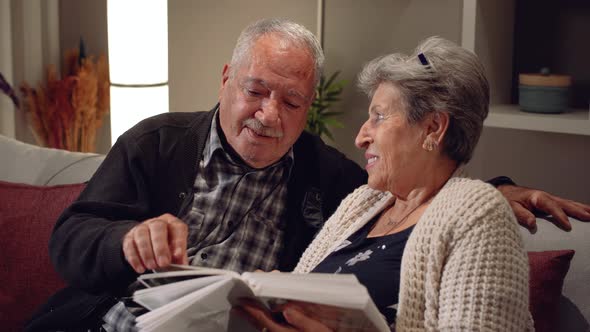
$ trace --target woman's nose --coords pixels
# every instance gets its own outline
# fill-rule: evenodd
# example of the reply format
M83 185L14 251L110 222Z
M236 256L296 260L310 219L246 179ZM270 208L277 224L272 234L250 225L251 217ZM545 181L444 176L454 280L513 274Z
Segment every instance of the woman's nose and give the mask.
M355 144L357 148L362 149L367 147L368 145L372 140L368 133L366 126L366 121L360 129L355 139Z

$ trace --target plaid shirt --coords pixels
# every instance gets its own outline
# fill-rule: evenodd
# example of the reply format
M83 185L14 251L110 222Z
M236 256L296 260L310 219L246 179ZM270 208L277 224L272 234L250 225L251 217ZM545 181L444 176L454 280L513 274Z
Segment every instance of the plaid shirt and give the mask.
M239 158L228 151L218 134L217 113L213 119L210 134L203 153L194 185L194 195L191 209L181 219L185 221L189 227L188 242L188 254L191 265L228 269L238 272L251 271L257 269L269 271L275 269L278 264L278 255L282 247L285 222L284 212L286 208L287 192L287 185L294 160L292 149L277 163L262 169L254 169L244 164ZM108 331L135 331L133 310L119 302L103 317Z
M256 269L269 270L277 268L277 257L282 245L283 231L285 223L283 213L286 207L287 191L287 182L293 160L292 150L278 162L263 169L253 169L225 150L217 131L212 129L208 142L205 147L203 157L199 165L199 171L194 184L194 195L192 207L183 220L189 225L188 252L192 265L229 269L238 272L251 271ZM216 119L214 118L212 128L216 128Z

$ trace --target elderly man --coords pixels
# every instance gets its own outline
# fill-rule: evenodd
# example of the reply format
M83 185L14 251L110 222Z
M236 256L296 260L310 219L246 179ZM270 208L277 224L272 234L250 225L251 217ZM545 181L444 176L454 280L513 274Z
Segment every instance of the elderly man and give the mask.
M121 136L79 198L59 218L50 242L50 253L57 270L71 286L53 297L38 316L29 324L28 329L98 329L105 322L109 330L133 329L133 308L119 300L128 295L138 274L174 263L188 264L244 271L259 269L290 271L318 229L346 195L366 181L366 173L357 165L316 137L303 132L308 108L312 102L324 59L320 46L313 34L300 25L287 20L260 20L246 28L239 38L230 64L223 68L218 105L208 112L164 114L145 120ZM565 212L580 218L590 218L590 208L534 190L512 186L503 186L507 197L514 207L546 210L568 227ZM529 212L515 208L522 224L531 225ZM501 178L496 185L507 184Z

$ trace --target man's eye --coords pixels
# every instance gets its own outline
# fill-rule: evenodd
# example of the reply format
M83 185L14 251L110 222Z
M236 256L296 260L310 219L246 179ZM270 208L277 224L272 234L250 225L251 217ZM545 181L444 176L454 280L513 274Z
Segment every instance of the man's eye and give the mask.
M300 107L299 105L287 102L284 104L286 104L288 108L292 109L296 109Z
M260 96L263 94L255 90L246 89L246 93L250 96Z

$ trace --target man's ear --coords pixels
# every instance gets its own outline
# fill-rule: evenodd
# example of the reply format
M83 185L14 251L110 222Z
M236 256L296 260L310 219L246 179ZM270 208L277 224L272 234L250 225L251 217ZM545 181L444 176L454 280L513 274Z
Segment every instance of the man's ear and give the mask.
M439 146L442 142L450 123L450 115L446 112L436 111L428 115L426 122L426 135L432 137Z
M229 78L230 74L230 66L229 64L225 64L222 71L222 79L221 86L223 87Z
M230 66L229 64L225 64L222 71L222 79L219 91L219 97L221 97L221 93L223 89L229 78L230 70Z

